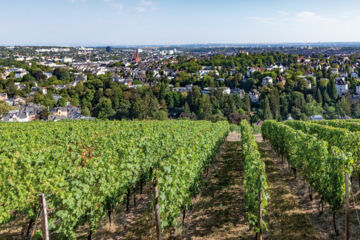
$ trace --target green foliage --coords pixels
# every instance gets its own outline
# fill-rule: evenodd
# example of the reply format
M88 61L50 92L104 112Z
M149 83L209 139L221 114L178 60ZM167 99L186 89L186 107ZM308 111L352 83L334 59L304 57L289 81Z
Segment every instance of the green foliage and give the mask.
M0 117L4 116L10 112L8 111L10 111L15 108L13 108L8 104L6 102L0 101Z
M358 120L325 120L321 121L317 121L315 122L319 124L331 126L337 128L342 128L346 129L350 131L356 132L360 132L360 121Z
M191 195L200 183L203 169L209 164L228 131L229 127L226 122L214 123L202 121L194 122L186 121L62 121L60 122L32 122L27 124L15 123L0 123L1 135L1 149L0 180L2 184L0 190L0 224L7 222L16 214L22 214L34 219L34 210L37 206L39 193L45 193L49 209L52 213L49 220L51 229L55 231L60 239L75 239L77 229L86 223L95 232L106 213L122 202L128 190L133 188L140 180L150 180L152 169L159 174L160 208L164 227L173 226L181 208L188 205Z
M269 101L269 100L266 96L265 100L264 113L264 118L265 120L269 120L273 119L272 113L270 108Z
M339 149L338 147L330 145L327 141L320 140L315 137L296 130L284 124L266 120L262 126L262 134L265 140L269 140L274 150L287 158L292 167L300 169L304 177L319 195L321 199L329 204L332 211L336 211L340 209L344 201L345 191L345 179L344 172L346 171L351 175L353 160L350 154Z
M167 111L161 110L160 110L154 113L154 119L159 120L166 120L168 119L168 115Z
M305 133L315 135L320 139L329 143L330 146L334 146L338 147L343 151L351 153L354 159L354 164L353 168L358 171L360 168L360 132L352 132L345 128L337 128L325 125L319 125L320 121L316 121L316 123L311 122L295 121L286 121L285 124L295 129L300 130Z
M181 126L181 133L177 128L167 129L167 134L162 134L162 139L157 145L157 151L164 152L166 157L160 159L158 170L159 198L160 210L162 221L162 227L166 228L177 224L177 218L180 214L182 208L187 208L190 203L190 198L197 190L202 178L204 168L210 164L214 155L227 135L229 130L229 126L227 122L220 122L213 124L206 122L200 121L191 127L191 122L187 122Z
M244 168L243 183L245 191L245 207L247 212L248 220L250 224L250 228L254 230L255 233L260 231L258 223L259 200L258 196L260 190L262 195L262 200L261 204L263 217L264 218L266 214L266 209L268 197L267 188L268 188L265 163L261 159L260 153L258 151L258 147L255 138L253 134L253 130L247 121L241 121L241 141L242 151L244 162ZM261 222L261 231L267 228L265 221Z
M305 108L305 112L307 116L320 115L322 115L324 110L322 109L321 104L318 103L314 100L309 101L311 102L306 103Z
M58 106L61 107L65 107L67 103L67 102L66 98L63 97L59 99L57 103Z

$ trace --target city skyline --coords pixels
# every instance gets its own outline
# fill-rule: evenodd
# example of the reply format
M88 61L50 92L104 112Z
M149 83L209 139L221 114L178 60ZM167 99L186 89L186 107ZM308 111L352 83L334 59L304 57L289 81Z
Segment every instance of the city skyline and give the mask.
M285 1L281 0L269 1L260 0L252 1L237 1L233 0L215 1L190 1L138 0L134 1L124 0L74 0L48 1L42 0L30 2L22 0L2 3L3 13L3 19L0 23L0 27L5 34L0 34L0 45L21 45L92 46L157 45L207 44L208 43L220 44L297 43L324 42L360 42L360 33L356 32L356 24L360 19L356 12L360 6L360 2L352 0L339 1Z

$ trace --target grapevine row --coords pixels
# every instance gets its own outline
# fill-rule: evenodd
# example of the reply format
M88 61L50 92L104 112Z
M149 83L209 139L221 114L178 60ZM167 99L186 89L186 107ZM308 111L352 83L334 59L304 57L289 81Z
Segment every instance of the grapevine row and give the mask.
M345 191L345 172L351 173L352 157L335 146L330 146L326 141L322 141L311 135L308 135L300 131L295 130L287 125L273 121L265 121L262 127L262 132L264 139L269 140L274 150L287 157L288 161L293 167L301 170L303 175L306 180L319 195L321 199L329 204L332 211L335 212L340 209L344 201Z
M159 183L161 214L164 227L173 225L180 208L187 204L191 188L195 188L199 181L200 173L209 161L228 131L228 123L219 123L179 121L151 122L80 121L76 122L42 123L38 122L26 124L17 123L9 124L0 124L1 133L0 140L0 169L2 173L0 177L0 224L8 222L17 214L26 214L29 219L33 219L36 211L38 193L45 193L49 202L50 213L50 227L57 232L59 238L68 239L74 239L78 228L85 224L90 225L91 232L95 232L106 213L110 213L117 204L121 203L130 190L134 188L138 183L150 178L153 169L157 174Z
M343 151L351 153L354 159L354 164L353 166L354 170L359 171L360 167L360 133L356 132L352 132L346 129L342 128L337 128L330 126L325 125L321 125L316 123L300 121L286 121L285 124L293 128L301 131L308 134L315 134L320 139L329 143L329 145L338 147Z
M266 213L265 208L266 210L268 196L267 189L268 188L267 181L265 165L261 158L255 138L251 131L253 131L251 127L247 121L241 121L241 143L244 162L244 170L243 183L245 190L245 204L247 212L248 220L250 224L250 228L255 230L255 233L258 233L267 228L264 220L259 224L259 207L261 207L261 218L263 220Z
M321 121L313 121L315 122L322 125L326 125L338 128L343 128L349 130L349 131L358 132L360 131L360 122L345 120L323 120Z

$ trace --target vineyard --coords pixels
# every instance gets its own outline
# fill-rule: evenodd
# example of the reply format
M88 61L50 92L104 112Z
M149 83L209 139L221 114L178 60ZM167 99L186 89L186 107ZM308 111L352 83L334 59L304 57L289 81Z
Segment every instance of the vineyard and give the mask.
M355 179L360 181L360 121L356 120L311 121L287 121L282 123L266 120L261 127L262 135L255 134L251 125L244 120L240 126L230 125L226 122L213 123L205 121L79 121L16 123L0 123L1 136L0 147L0 239L27 238L41 238L45 231L41 227L43 214L39 202L39 195L43 193L46 199L49 239L105 239L106 226L122 229L123 235L113 230L113 235L106 235L106 239L176 239L227 239L232 238L261 239L344 239L345 234L355 240L360 232L360 220L356 214L360 207L356 202L359 198L359 184L355 185ZM120 220L120 214L134 216L134 221L124 228L124 220ZM288 213L295 210L299 212L316 211L320 215L302 214L293 215ZM11 226L20 222L21 228L10 233ZM234 139L227 138L230 131ZM316 222L324 223L320 227Z

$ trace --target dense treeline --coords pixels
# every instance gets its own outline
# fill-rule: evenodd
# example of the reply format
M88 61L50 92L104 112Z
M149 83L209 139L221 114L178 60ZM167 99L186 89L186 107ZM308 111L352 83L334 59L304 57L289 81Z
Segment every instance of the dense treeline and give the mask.
M352 101L350 95L338 97L334 79L338 76L331 73L331 68L324 68L320 69L313 64L303 64L298 62L298 55L279 53L264 53L262 54L239 54L235 56L218 55L201 59L185 57L178 57L177 62L161 66L162 69L169 69L176 74L171 79L160 70L160 78L155 78L152 73L156 66L150 66L146 73L146 79L142 82L151 85L134 89L130 89L123 85L113 82L110 74L97 76L87 73L88 81L79 84L73 88L58 90L49 88L46 95L39 92L28 98L28 101L39 103L51 109L57 105L62 107L68 100L72 105L81 107L83 114L105 119L146 119L187 118L193 119L220 120L236 115L250 115L253 122L262 119L285 120L291 115L293 119L306 119L313 115L322 115L330 120L342 116L360 117L360 104ZM56 69L52 71L47 67L41 66L34 61L30 67L24 63L8 60L2 60L0 65L22 67L30 72L22 78L16 80L13 75L0 82L0 92L7 92L9 96L27 96L34 84L47 87L60 84L67 84L74 80L75 72L64 69ZM355 56L351 56L347 61L341 62L334 57L313 56L312 60L317 60L317 66L327 65L348 74L353 71L359 74L359 68L352 69L352 65L357 62ZM201 94L201 87L224 87L245 89L245 94L241 99L239 95L223 95L221 90L217 91L210 95ZM170 84L176 87L191 84L195 85L192 92L177 92L169 91ZM350 76L345 79L351 91L355 91L358 79ZM249 95L250 90L257 90L261 94L259 102L251 102ZM212 67L210 73L201 77L197 72L205 66ZM283 73L278 69L266 70L272 64L282 65L288 69ZM262 79L269 75L274 81L273 85L263 86ZM17 90L14 83L20 81L27 86L24 90ZM259 70L248 75L248 67L257 67ZM59 94L63 98L56 103L53 98L53 94ZM53 76L46 79L43 72L52 72ZM126 72L120 71L119 75L128 76ZM134 83L141 83L136 77Z

